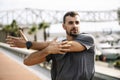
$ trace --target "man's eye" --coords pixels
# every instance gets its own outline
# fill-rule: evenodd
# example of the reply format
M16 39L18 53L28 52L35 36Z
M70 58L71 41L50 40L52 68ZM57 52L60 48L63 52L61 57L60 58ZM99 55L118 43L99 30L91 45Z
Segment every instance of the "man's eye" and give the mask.
M75 23L72 21L67 22L70 24L71 24Z
M79 24L79 21L74 22L77 24Z
M70 21L67 23L71 25L74 24L74 22L73 21ZM75 24L79 24L79 21L76 21L75 20Z

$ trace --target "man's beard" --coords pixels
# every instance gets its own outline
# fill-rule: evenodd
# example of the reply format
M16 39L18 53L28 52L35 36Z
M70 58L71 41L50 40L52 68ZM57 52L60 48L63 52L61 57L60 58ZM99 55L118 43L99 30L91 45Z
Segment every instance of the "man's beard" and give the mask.
M77 37L79 33L78 29L76 33L75 31L74 33L74 29L76 31L76 29L74 28L69 31L71 32L66 31L67 35L74 37Z

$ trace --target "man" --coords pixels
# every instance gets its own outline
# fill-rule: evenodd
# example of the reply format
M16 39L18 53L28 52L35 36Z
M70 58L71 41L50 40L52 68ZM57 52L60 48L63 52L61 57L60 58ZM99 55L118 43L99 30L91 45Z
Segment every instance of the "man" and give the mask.
M28 65L33 65L46 61L50 62L48 61L52 60L52 64L51 73L52 80L92 80L94 75L94 62L95 48L95 44L94 39L91 35L87 34L84 34L80 33L79 29L80 27L80 17L78 13L74 11L70 11L65 14L63 18L63 27L66 32L66 39L61 42L61 43L56 41L56 39L52 40L54 41L44 42L34 42L26 41L26 40L22 32L21 33L22 37L20 38L16 38L9 36L7 39L8 43L12 46L10 47L17 47L21 48L25 47L37 50L36 52L32 53L26 58L24 60L24 64L30 66Z

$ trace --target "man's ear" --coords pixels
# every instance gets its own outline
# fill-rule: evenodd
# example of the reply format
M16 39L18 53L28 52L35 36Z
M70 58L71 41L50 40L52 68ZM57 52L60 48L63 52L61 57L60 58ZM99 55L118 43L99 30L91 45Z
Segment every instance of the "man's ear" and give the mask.
M66 30L65 24L62 24L63 29Z

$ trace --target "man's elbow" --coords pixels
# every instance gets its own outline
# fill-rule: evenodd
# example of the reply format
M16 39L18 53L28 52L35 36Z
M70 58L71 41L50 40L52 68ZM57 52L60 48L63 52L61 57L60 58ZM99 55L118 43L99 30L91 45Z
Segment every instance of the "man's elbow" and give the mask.
M45 59L37 60L25 59L24 59L23 63L28 66L36 65L37 64L41 63L45 61Z
M23 65L32 66L34 64L30 64L32 63L26 59L24 59L23 63L25 64Z

